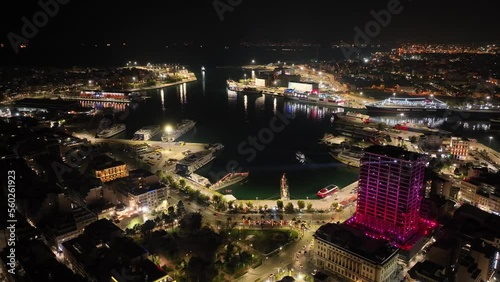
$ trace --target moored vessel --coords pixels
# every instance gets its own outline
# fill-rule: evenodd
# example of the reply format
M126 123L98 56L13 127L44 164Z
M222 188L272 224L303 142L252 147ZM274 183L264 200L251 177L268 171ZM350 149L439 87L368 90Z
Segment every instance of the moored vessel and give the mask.
M363 114L349 111L350 112L339 112L335 115L340 119L345 120L357 123L370 123L370 116L368 115Z
M161 131L161 127L157 125L153 125L149 126L146 126L135 132L133 137L132 140L136 140L137 141L141 140L146 141L151 139L158 135Z
M114 124L107 128L102 129L97 132L96 137L99 138L109 138L118 134L126 130L126 126L127 125L119 123L121 124Z
M421 115L433 115L444 114L448 111L449 107L447 104L442 101L435 98L387 98L387 99L373 103L365 105L367 110L368 114L373 115L396 114Z
M243 89L237 90L238 93L250 95L259 95L263 94L263 91L258 89L255 87L244 87Z
M247 178L249 176L249 172L241 172L239 173L235 172L231 172L233 173L229 173L217 182L211 186L209 187L212 189L221 189L232 185L240 182Z
M317 196L321 198L325 198L337 192L338 192L339 189L337 185L331 184L323 188L317 192Z
M183 120L174 127L176 128L172 128L168 126L165 129L165 131L161 138L162 141L169 142L173 142L177 140L180 137L195 127L196 123L195 121L186 119L184 120Z

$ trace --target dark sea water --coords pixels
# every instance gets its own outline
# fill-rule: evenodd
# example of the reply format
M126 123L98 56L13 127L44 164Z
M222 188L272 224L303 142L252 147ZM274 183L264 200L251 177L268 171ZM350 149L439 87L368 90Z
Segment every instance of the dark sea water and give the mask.
M332 183L342 187L351 183L358 178L358 170L336 162L328 153L328 148L318 143L319 139L333 127L330 120L333 109L295 103L279 97L264 96L258 97L247 96L231 93L226 90L226 79L230 77L243 77L241 70L208 68L205 74L197 73L198 81L191 83L155 90L147 91L151 97L137 107L127 118L127 138L132 137L133 133L144 125L159 124L172 124L186 118L197 121L196 128L181 138L185 142L219 143L226 145L224 151L211 163L197 172L214 182L232 170L227 164L237 164L238 171L250 171L250 175L244 182L222 190L229 189L237 199L279 199L281 175L286 172L292 198L314 199L318 190ZM264 143L258 140L259 146L251 146L249 138L258 137L261 132ZM303 165L295 157L296 151L302 151L306 157L306 161ZM270 125L276 115L281 115L288 120L288 125L279 119ZM248 143L244 147L244 151L237 149L244 142ZM255 149L255 156L247 152L251 148ZM283 128L278 132L273 132L271 128Z

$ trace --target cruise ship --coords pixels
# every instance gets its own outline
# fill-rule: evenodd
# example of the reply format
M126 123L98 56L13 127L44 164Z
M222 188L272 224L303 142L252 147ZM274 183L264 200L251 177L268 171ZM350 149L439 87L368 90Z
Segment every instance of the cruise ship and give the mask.
M215 158L213 151L209 150L205 150L198 152L189 154L183 159L179 161L176 165L176 170L178 174L183 175L189 175L207 164Z
M109 138L118 134L126 130L126 125L124 124L113 124L111 127L105 128L98 131L96 135L96 138Z
M435 98L387 98L387 99L370 104L367 104L366 107L368 114L373 115L395 114L422 115L433 115L444 114L448 111L449 107L446 103Z
M286 99L290 99L290 100L306 102L324 105L328 105L341 106L344 104L344 100L338 96L334 95L327 94L315 92L297 92L292 89L286 89L283 95Z
M323 188L317 192L317 196L321 198L325 198L337 192L338 192L339 189L337 185L331 184Z
M151 139L158 135L161 131L161 127L157 125L154 125L150 126L146 126L135 132L133 137L132 140L141 140L146 141Z
M178 123L175 128L171 130L167 129L163 135L162 134L161 140L167 142L173 142L189 131L193 128L195 127L196 123L195 121L185 119Z

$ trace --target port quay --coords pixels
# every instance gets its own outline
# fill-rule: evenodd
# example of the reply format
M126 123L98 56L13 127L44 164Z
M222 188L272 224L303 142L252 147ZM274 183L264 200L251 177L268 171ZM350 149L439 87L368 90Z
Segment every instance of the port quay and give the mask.
M174 142L152 141L146 141L151 147L161 151L162 155L162 160L150 168L152 173L160 169L166 169L167 175L171 175L176 180L184 179L191 187L197 189L203 194L211 198L215 195L222 195L219 191L223 189L226 185L211 189L218 184L216 182L211 188L196 181L189 177L182 176L174 173L174 166L164 166L167 159L179 159L184 156L183 152L190 151L194 153L203 151L210 144L202 143ZM289 201L296 207L298 201L304 201L312 204L314 209L319 210L329 210L333 202L352 204L349 199L353 197L351 191L357 187L358 180L344 187L340 187L339 191L332 196L321 199L318 198L314 199L310 198L298 199L288 199L282 200L285 206ZM79 134L78 137L86 139L94 144L102 143L131 145L129 146L144 144L144 141L117 139L111 139L97 138L84 134ZM274 207L280 198L271 200L267 199L260 199L257 197L254 199L238 199L231 195L227 195L226 200L234 200L236 204L245 204L251 201L254 206L263 206ZM276 192L280 189L277 183ZM202 177L196 174L196 177Z

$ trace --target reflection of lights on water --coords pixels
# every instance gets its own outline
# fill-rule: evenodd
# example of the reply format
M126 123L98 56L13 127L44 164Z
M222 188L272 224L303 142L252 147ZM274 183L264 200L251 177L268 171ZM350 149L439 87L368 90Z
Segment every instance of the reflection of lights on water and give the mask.
M273 113L275 114L277 110L277 98L275 97L273 101Z
M164 95L164 90L162 89L160 89L160 94L162 106L162 109L165 110L165 105L164 100L165 102Z
M244 107L245 113L247 113L248 105L248 99L247 95L244 95Z

